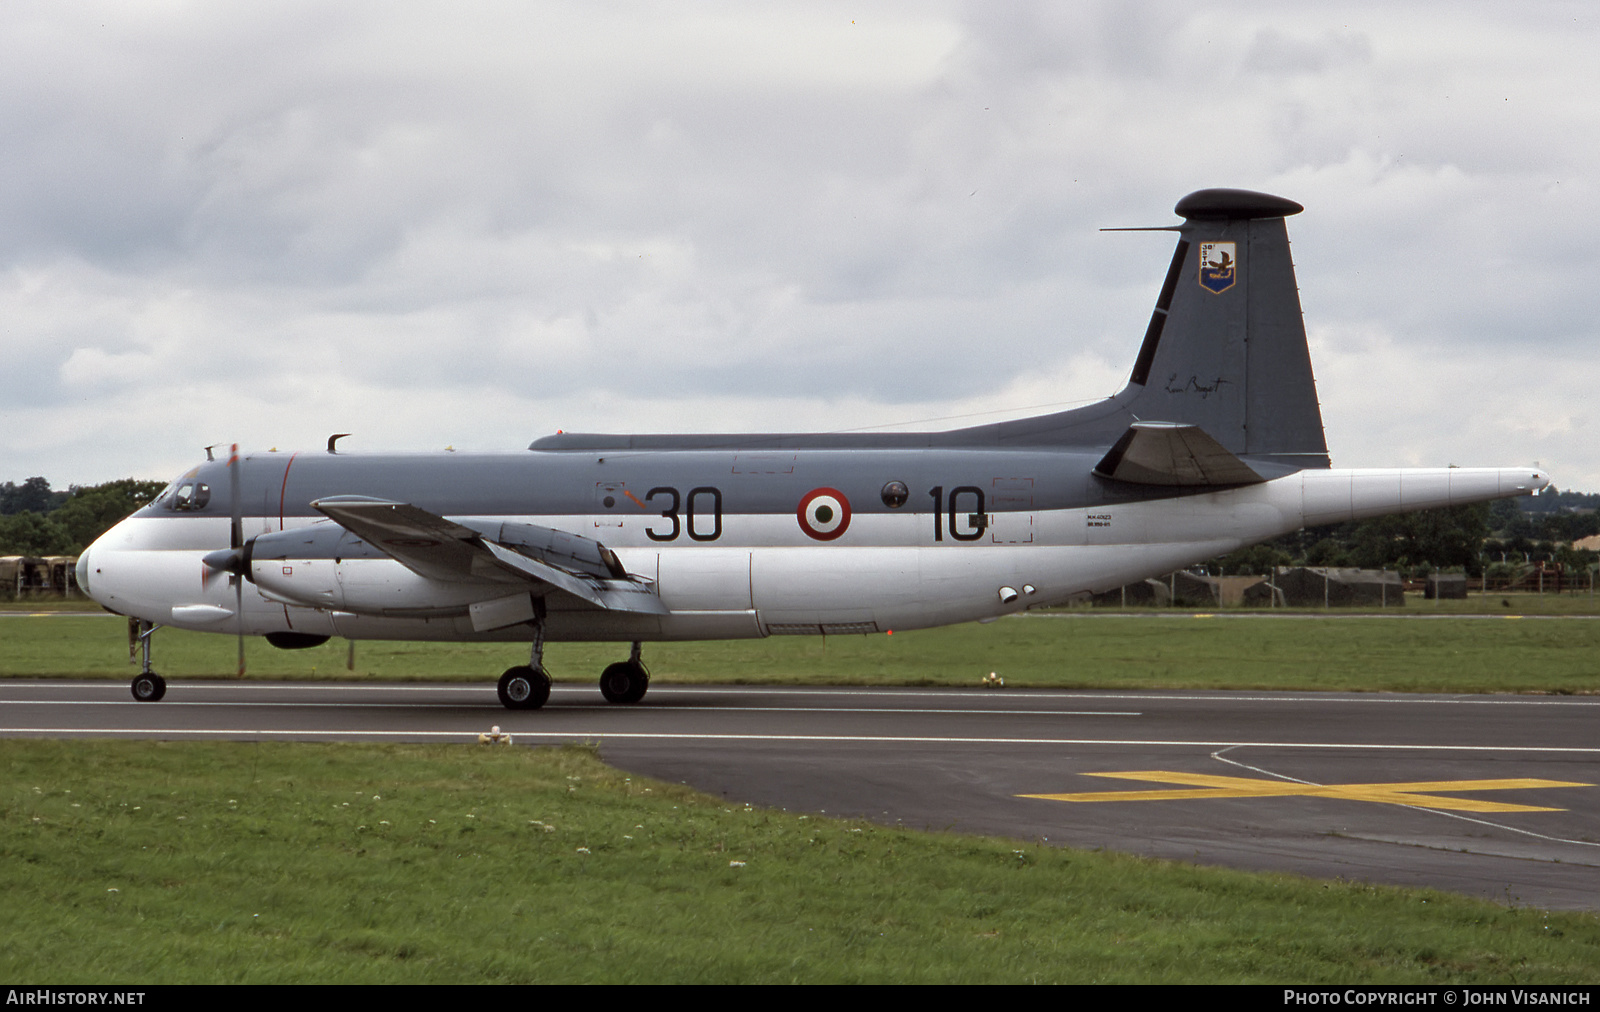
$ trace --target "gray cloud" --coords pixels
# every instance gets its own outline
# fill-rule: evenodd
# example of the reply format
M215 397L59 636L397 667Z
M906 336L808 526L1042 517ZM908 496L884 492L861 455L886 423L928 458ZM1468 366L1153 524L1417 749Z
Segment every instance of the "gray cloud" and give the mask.
M487 5L463 11L430 4L78 5L18 4L0 44L0 337L0 451L14 479L41 472L61 483L176 470L207 441L316 446L332 429L361 431L366 448L517 447L547 429L843 428L1108 394L1125 376L1171 248L1163 237L1096 232L1100 226L1166 224L1176 198L1199 186L1236 185L1281 192L1308 207L1290 224L1331 438L1343 463L1543 461L1563 484L1600 488L1600 455L1581 438L1593 344L1587 289L1598 268L1586 225L1596 209L1595 30L1563 6L1504 12L1416 3L1289 10L1241 4L771 5ZM1415 416L1374 403L1425 405Z

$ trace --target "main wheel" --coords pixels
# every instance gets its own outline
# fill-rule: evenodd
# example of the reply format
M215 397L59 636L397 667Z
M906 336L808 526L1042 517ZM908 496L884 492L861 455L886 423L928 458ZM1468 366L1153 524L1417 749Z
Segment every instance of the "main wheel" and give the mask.
M600 684L602 694L608 702L623 704L637 703L644 697L648 689L649 675L643 665L630 662L618 662L607 667L602 674Z
M141 702L155 702L163 699L167 686L163 677L154 673L143 673L132 679L131 690L134 700Z
M544 671L527 666L509 668L499 679L497 689L499 700L508 709L536 709L542 707L548 699L551 688L551 680Z

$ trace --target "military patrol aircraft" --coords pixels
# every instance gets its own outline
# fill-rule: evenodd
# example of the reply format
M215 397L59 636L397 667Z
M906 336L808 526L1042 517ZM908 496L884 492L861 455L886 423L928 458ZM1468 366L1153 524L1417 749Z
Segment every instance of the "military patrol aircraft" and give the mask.
M135 700L161 700L166 682L150 668L150 635L159 625L239 635L262 635L277 648L313 647L331 638L531 642L530 661L501 675L498 697L510 709L541 707L551 688L541 657L547 640L631 642L631 655L601 673L601 693L613 703L637 703L649 685L640 650L644 641L878 633L989 619L1171 571L1307 526L1537 492L1549 478L1530 467L1333 470L1328 456L1284 221L1302 205L1255 191L1207 188L1177 202L1176 248L1126 387L1103 402L1041 416L925 434L615 435L556 433L515 454L364 455L317 451L208 458L93 544L78 560L78 584L106 608L136 620L145 660L131 687Z

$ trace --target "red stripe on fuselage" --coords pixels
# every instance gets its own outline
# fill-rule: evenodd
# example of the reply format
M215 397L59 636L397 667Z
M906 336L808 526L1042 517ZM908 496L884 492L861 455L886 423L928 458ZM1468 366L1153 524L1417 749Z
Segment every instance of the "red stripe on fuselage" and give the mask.
M300 451L296 451L291 454L290 460L286 463L282 484L280 491L280 506L279 517L280 531L284 530L284 507L286 496L286 490L289 471L295 459Z

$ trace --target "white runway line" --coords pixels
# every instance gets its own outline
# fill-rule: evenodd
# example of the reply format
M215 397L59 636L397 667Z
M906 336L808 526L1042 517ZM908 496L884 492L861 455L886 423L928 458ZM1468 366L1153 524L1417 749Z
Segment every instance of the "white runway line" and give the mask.
M548 712L601 711L615 713L630 712L663 715L690 712L736 713L809 713L947 715L966 716L999 715L1022 716L1143 716L1141 711L1095 711L911 708L732 706L679 706L651 709L643 707L620 709L614 704L603 703L592 705L565 705ZM159 704L140 703L133 700L9 700L0 698L0 704L9 705L122 707L126 706L199 707L241 709L256 708L347 709L437 709L446 704L427 703L223 701L166 701ZM504 709L496 700L489 699L483 705L498 710Z
M723 733L623 732L596 730L540 731L512 727L507 730L520 739L603 741L610 740L651 741L756 741L818 743L985 745L1050 745L1201 748L1214 749L1241 747L1309 750L1434 751L1515 754L1559 754L1600 755L1600 747L1516 746L1302 742L973 737L937 736L745 734ZM151 735L337 737L475 737L478 731L360 730L116 728L0 728L0 734Z

